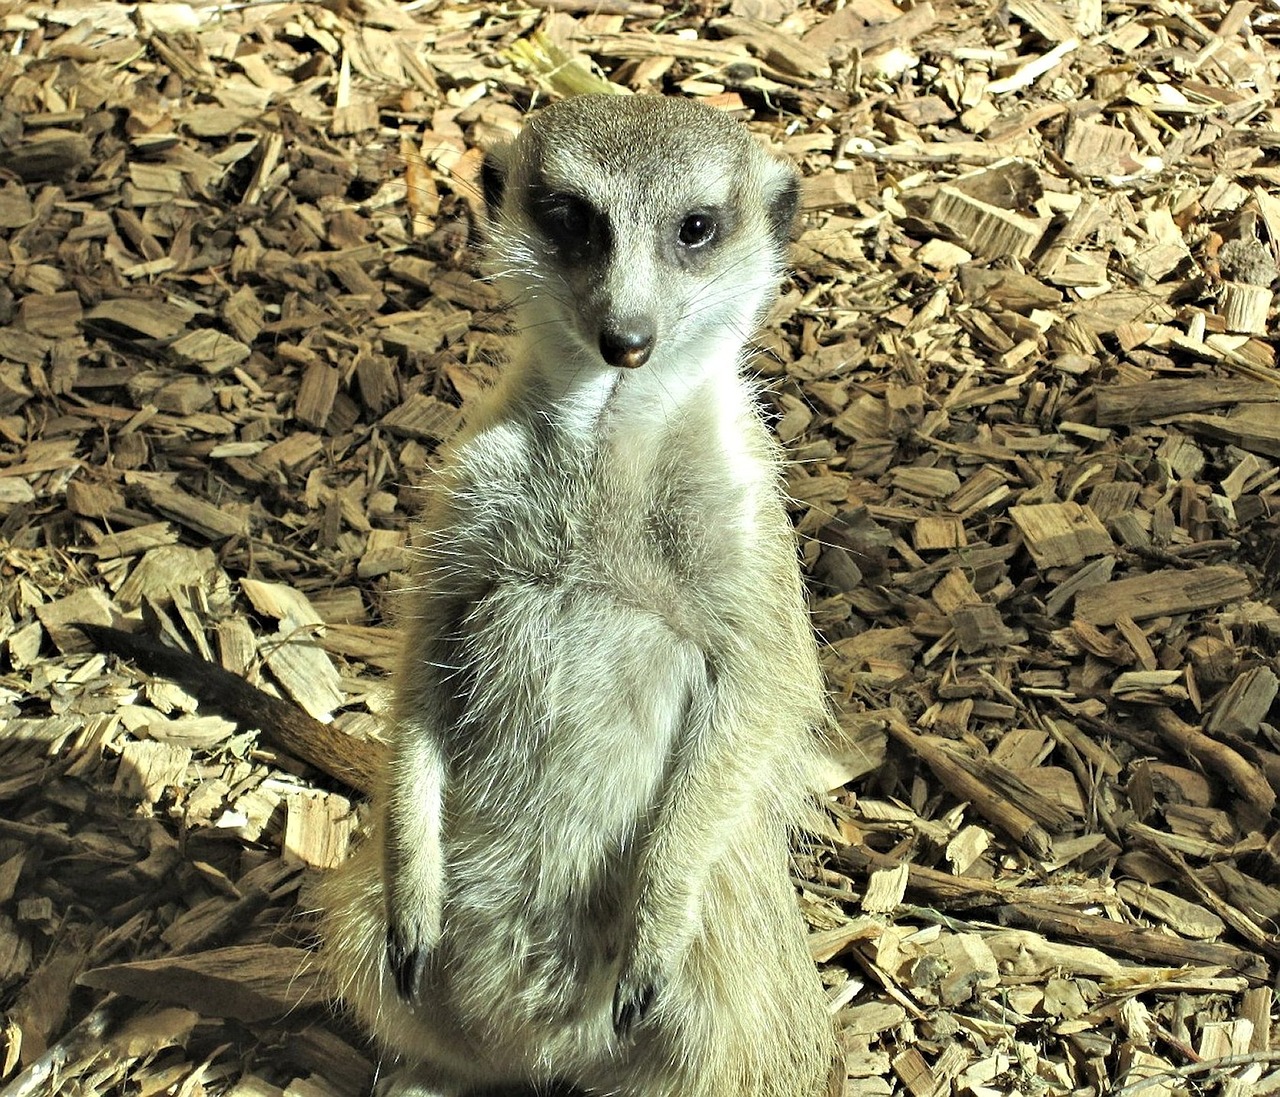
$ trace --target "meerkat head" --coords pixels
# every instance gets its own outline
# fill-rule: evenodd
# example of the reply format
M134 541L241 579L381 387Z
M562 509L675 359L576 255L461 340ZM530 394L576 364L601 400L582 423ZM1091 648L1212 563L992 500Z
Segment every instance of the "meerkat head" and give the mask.
M542 349L560 354L576 368L593 363L601 368L688 363L726 349L736 357L775 293L798 206L798 176L791 164L761 148L741 124L713 108L692 101L665 97L596 95L566 99L533 115L515 141L488 154L482 176L489 217L490 272L519 311L520 324Z

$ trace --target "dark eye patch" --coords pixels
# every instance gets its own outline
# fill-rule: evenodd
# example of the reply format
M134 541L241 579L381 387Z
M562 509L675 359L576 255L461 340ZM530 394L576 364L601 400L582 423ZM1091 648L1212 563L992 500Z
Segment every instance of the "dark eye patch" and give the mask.
M603 219L595 208L585 199L567 192L538 188L533 191L530 202L530 213L537 227L557 249L572 253L587 251L599 243L603 228Z

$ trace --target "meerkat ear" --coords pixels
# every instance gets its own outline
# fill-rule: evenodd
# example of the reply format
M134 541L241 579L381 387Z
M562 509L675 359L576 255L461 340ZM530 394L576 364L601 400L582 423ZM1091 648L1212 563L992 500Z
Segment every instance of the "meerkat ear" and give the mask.
M482 191L488 219L492 223L496 218L504 195L507 171L505 147L489 151L484 158L480 174Z
M775 241L780 249L784 249L794 239L800 194L800 176L790 163L779 159L775 160L766 183L766 210Z

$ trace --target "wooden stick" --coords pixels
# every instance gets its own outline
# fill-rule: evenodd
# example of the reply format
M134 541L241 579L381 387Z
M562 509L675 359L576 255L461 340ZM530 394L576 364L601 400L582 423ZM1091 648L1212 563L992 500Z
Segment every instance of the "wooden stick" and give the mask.
M315 719L293 703L266 693L218 665L145 637L102 625L82 623L75 625L100 649L127 658L148 672L173 679L202 701L216 707L247 728L257 728L277 747L296 756L349 787L370 796L385 765L387 746L374 740L359 740Z
M1192 871L1180 854L1160 841L1144 840L1143 844L1175 870L1181 881L1214 913L1234 929L1256 950L1276 960L1280 960L1280 935L1267 932L1245 913L1226 901L1203 882L1197 874Z
M1082 913L1066 907L1013 902L999 908L996 914L1001 923L1033 930L1055 940L1066 940L1151 962L1173 966L1191 965L1225 967L1255 981L1267 981L1270 977L1269 964L1254 952L1221 943L1189 940L1159 931L1138 928L1098 916Z
M897 721L890 721L888 725L890 734L920 757L956 797L970 802L982 816L1010 836L1030 855L1041 862L1052 858L1052 847L1048 832L1028 814L988 787L977 777L968 771L950 751L934 744Z
M1165 739L1176 746L1227 781L1240 795L1239 807L1244 818L1253 820L1246 825L1261 826L1276 806L1277 796L1261 771L1252 765L1233 749L1203 733L1200 729L1185 722L1167 708L1158 707L1151 709L1151 721Z
M1269 979L1269 969L1265 960L1254 952L1219 943L1188 940L1158 931L1142 929L1083 913L1057 903L1029 900L1025 888L1000 886L991 882L956 876L917 865L908 865L907 890L949 909L990 909L995 920L1004 925L1035 930L1053 939L1066 940L1151 962L1174 966L1191 965L1225 967L1257 982ZM876 870L896 867L899 862L893 858L847 845L836 852L836 867L862 877Z

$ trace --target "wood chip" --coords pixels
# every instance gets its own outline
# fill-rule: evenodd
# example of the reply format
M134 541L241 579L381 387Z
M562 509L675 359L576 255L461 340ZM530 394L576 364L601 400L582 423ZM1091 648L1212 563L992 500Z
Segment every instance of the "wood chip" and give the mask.
M87 971L79 978L82 985L156 1002L179 1005L198 1000L203 1015L230 1017L245 1023L277 1021L291 1011L325 1006L327 999L313 957L303 949L265 945L245 945L213 950L186 956L108 966Z
M1076 597L1075 607L1078 615L1092 624L1103 625L1114 624L1121 615L1137 621L1163 616L1213 608L1248 597L1254 585L1244 571L1227 565L1217 565L1186 571L1167 569L1105 583L1082 590Z
M1087 558L1111 552L1115 547L1105 528L1089 507L1073 503L1012 506L1008 512L1025 539L1027 548L1035 562L1041 568L1077 565Z

